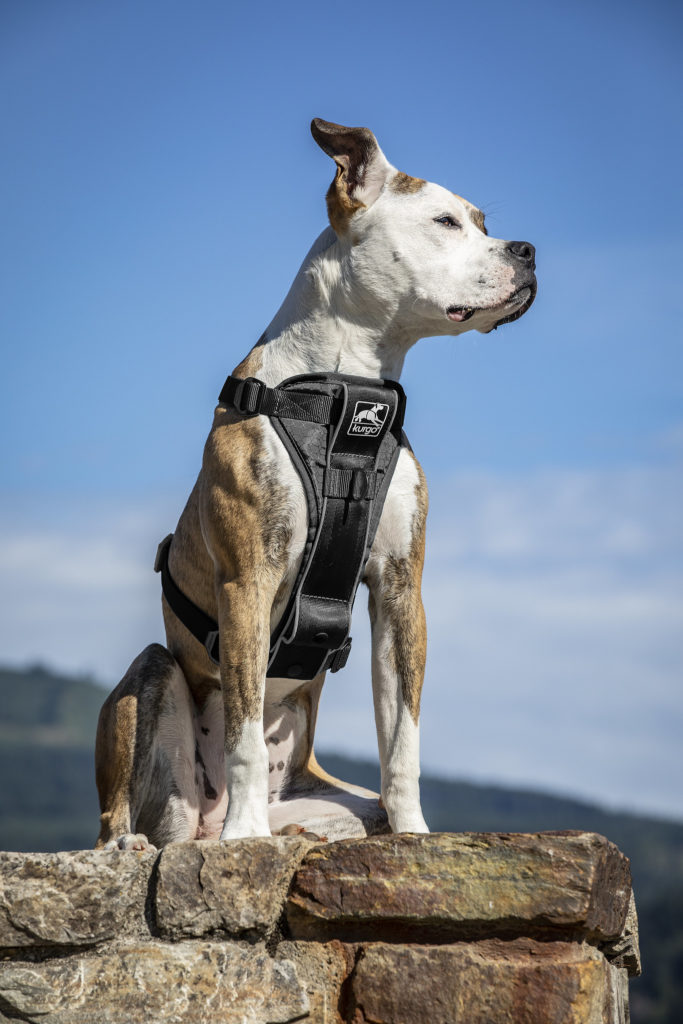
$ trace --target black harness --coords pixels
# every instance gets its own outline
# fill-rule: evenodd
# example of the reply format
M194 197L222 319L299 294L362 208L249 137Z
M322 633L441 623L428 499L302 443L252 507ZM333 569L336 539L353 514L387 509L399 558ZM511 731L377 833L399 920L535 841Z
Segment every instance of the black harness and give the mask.
M307 680L328 669L334 673L346 664L352 643L349 633L353 603L378 526L382 508L401 448L410 446L402 430L406 398L399 383L333 373L302 375L287 379L274 389L255 379L228 377L218 401L244 418L266 414L286 448L302 482L308 506L308 534L302 562L287 606L271 637L267 676ZM154 571L161 572L162 589L169 606L191 633L204 645L213 663L219 662L218 623L187 598L173 580L167 563L172 534L159 545Z

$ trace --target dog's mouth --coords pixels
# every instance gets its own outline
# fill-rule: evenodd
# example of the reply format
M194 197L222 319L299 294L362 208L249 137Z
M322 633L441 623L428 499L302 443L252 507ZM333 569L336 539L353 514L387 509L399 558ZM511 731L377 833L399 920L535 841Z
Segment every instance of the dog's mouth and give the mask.
M447 309L447 315L449 319L455 322L463 322L471 318L474 314L476 310L472 307L456 306L452 306Z
M504 324L513 322L525 314L532 304L535 298L537 290L537 285L535 277L530 283L517 290L505 304L505 307L514 306L520 303L519 308L497 321L494 326L494 329Z
M520 318L529 309L535 298L537 289L537 285L535 279L513 293L507 301L502 306L503 311L512 307L512 312L498 320L489 330L492 330L504 324L512 322ZM449 320L458 323L468 321L476 312L487 312L501 307L479 307L457 306L449 306L446 312Z

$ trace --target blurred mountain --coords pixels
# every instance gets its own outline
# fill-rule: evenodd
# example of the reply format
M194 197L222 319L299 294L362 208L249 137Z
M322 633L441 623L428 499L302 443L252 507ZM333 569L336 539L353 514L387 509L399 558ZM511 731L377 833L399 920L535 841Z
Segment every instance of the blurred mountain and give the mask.
M59 676L39 665L22 670L0 668L0 742L27 742L40 745L72 747L92 750L94 743L94 728L106 692L89 678L77 679Z
M644 974L631 985L631 1016L634 1024L678 1024L683 1003L683 824L603 809L587 803L542 793L426 776L421 779L422 805L432 831L534 831L573 829L595 831L607 836L630 858L640 919ZM97 836L99 811L94 780L93 750L97 716L107 692L89 679L67 678L38 665L24 670L0 668L0 850L47 851L92 847ZM339 754L318 754L318 760L332 774L375 790L379 789L379 768L377 762L355 760Z

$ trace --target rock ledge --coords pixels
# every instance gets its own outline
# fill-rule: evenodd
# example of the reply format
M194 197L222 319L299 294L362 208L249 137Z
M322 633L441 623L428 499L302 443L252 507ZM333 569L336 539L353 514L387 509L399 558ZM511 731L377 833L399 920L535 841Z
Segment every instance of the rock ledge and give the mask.
M300 837L174 844L157 855L92 851L52 854L0 854L0 1021L39 1021L43 1024L135 1024L139 1022L277 1022L429 1024L548 1024L624 1024L628 1019L628 977L641 972L628 860L606 839L590 832L525 834L480 833L376 836L318 845Z

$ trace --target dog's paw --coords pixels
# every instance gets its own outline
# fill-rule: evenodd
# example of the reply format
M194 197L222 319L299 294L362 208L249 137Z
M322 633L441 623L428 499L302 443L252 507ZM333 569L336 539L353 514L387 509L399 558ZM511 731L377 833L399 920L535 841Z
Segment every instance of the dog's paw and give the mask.
M273 834L270 829L254 827L243 827L238 824L230 827L224 827L219 839L223 841L237 840L251 838L270 838Z
M394 813L389 812L389 821L392 832L396 834L406 833L417 834L428 834L430 830L420 810L418 809L411 811L400 810Z
M392 827L392 832L396 834L429 834L430 830L421 815L419 818L399 820Z
M157 852L157 848L149 842L146 836L142 834L137 834L127 833L109 841L103 848L105 851L114 850L146 852Z

